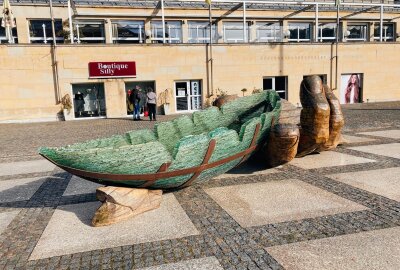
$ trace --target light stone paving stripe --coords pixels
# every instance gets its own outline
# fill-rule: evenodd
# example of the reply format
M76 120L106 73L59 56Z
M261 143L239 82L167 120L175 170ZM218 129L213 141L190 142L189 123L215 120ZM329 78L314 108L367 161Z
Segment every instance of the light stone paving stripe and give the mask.
M370 138L361 137L349 135L343 134L343 139L348 143L358 143L367 142L376 141L376 139Z
M348 165L353 164L358 164L362 163L375 162L375 160L368 159L332 151L324 151L324 152L308 155L304 157L298 158L293 159L289 164L305 169L312 169L325 167L340 166Z
M95 228L91 226L91 221L97 208L100 206L100 202L94 202L70 205L58 207L48 224L31 255L30 260L33 260L93 250L147 242L178 238L200 234L197 230L178 202L173 194L163 195L163 200L160 208L153 210L119 223L108 226Z
M40 159L42 160L25 161L9 163L0 163L0 176L12 175L21 174L36 173L41 172L45 172L54 170L55 166L55 165L48 161L44 159Z
M26 200L30 199L35 192L36 192L46 179L46 177L36 177L34 178L16 179L0 181L0 203L8 202L12 202Z
M17 216L20 211L21 210L16 210L18 211L13 211L0 213L0 234L4 233L3 232L15 217Z
M357 134L369 135L373 136L389 138L396 139L400 139L400 130L383 130L385 131L381 131L365 132L359 133Z
M72 176L72 177L65 191L64 192L63 196L76 195L90 193L95 193L97 188L105 185L103 185L86 180L76 176Z
M362 171L327 175L328 177L336 180L353 186L370 192L375 193L400 202L400 166L395 168L391 168L375 170Z
M400 269L400 227L378 230L347 235L284 245L267 248L267 250L286 270L322 270L339 270L370 270L375 269L396 270Z
M400 159L400 143L393 143L389 144L371 145L367 146L349 147L349 149L357 150L358 151L370 153L389 157L396 158Z
M157 266L138 269L141 270L223 270L223 269L218 260L214 257L208 257L204 258L189 260L181 262L168 264Z
M243 227L257 226L275 223L335 214L345 212L359 211L367 209L366 207L345 199L299 180L293 179L288 180L274 181L264 183L260 183L220 187L205 189L206 193L208 194Z

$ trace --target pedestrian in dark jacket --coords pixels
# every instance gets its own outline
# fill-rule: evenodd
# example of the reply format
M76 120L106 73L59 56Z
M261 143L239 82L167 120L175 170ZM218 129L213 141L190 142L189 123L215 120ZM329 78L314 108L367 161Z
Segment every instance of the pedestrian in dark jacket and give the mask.
M141 90L139 86L137 86L131 91L130 100L131 102L134 106L133 119L134 121L141 120L140 117L140 105L141 97L140 90Z

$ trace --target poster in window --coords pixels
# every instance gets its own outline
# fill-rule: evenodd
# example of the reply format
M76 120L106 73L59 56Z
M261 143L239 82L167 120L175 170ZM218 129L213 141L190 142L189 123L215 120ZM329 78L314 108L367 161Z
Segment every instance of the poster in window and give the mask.
M341 77L341 85L340 100L342 104L347 104L358 103L362 102L362 78L363 78L362 74L356 73L352 73L354 74L342 74Z

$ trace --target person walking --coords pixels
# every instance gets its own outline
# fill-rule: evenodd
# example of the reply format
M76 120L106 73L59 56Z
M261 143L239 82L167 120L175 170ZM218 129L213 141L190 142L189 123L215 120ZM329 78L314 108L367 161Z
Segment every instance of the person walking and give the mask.
M151 122L153 120L156 121L156 95L151 87L148 87L147 90L146 99L147 107L149 111L149 116Z
M133 120L136 121L141 120L140 115L140 103L141 99L140 88L141 87L137 86L131 91L130 100L133 105L134 105Z

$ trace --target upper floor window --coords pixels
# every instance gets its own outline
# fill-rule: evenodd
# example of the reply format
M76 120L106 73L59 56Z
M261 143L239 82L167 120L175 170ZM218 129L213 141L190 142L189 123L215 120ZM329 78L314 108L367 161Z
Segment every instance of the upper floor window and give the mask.
M384 23L383 26L382 37L382 41L394 41L395 39L394 24L390 23ZM380 41L380 24L375 23L377 24L374 25L374 40L376 41Z
M283 41L283 32L280 23L276 22L257 22L256 25L256 35L257 33L256 41L259 42L279 42Z
M312 24L310 23L290 23L288 24L289 36L288 41L297 42L304 42L311 41L312 33Z
M180 21L165 21L165 42L168 43L181 43L182 41L182 22ZM151 24L151 39L153 43L162 43L163 41L163 32L162 21L152 21Z
M368 36L367 31L367 24L349 24L348 26L347 24L346 39L348 41L367 41Z
M77 43L105 43L104 23L99 21L75 21L74 24L74 31L75 33L74 38Z
M318 36L318 40L322 42L331 42L336 40L336 36L337 24L333 23L324 23L319 25L319 29L318 30L319 34Z
M188 27L189 31L188 42L191 43L209 43L210 41L210 29L209 22L205 21L188 21ZM213 44L217 42L217 38L216 25L212 25Z
M0 24L0 44L3 43L9 43L9 40L6 33L7 29L3 27ZM11 29L12 35L12 36L14 43L18 43L17 30L17 28L15 27ZM2 21L2 18L0 18L0 21Z
M233 43L244 42L250 40L250 30L249 23L246 24L246 32L245 30L246 37L246 41L245 39L243 27L243 22L224 22L223 24L223 28L224 42L229 43Z
M36 20L29 20L29 35L30 43L52 43L53 39L52 29L52 25L51 20L38 20L34 19ZM63 43L64 41L62 24L62 20L60 19L55 19L54 21L54 25L56 38L56 42L59 43Z
M112 35L113 43L144 43L146 39L144 25L144 21L135 21L131 20L133 21L116 21L112 22Z

